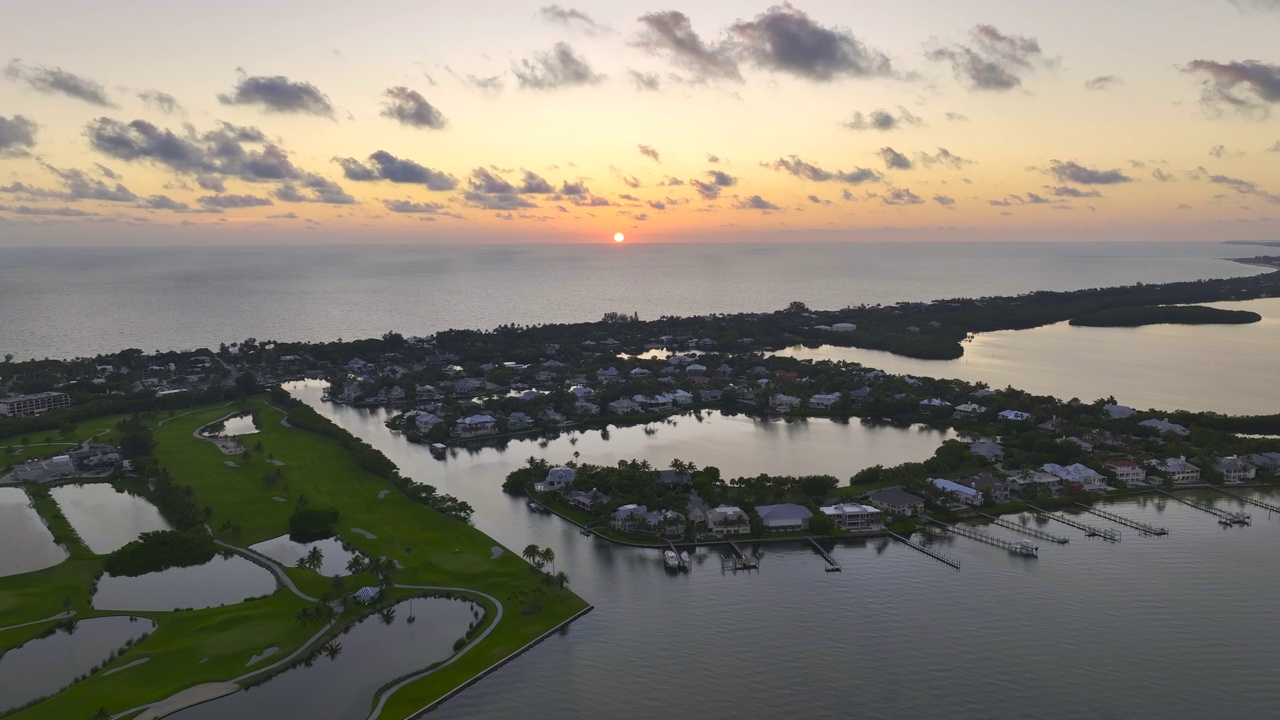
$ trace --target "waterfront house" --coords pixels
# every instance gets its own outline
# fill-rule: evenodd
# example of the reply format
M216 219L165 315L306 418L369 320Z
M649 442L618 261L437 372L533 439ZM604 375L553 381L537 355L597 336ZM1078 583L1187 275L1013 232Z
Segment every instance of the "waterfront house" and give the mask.
M706 512L706 522L708 530L714 534L721 537L728 535L745 534L751 532L750 520L746 513L736 506L722 505Z
M1004 449L997 443L987 440L982 440L970 444L970 453L981 456L992 462L998 462L1004 459Z
M670 395L677 405L689 405L693 403L695 399L694 395L683 389L678 389Z
M1030 420L1032 416L1028 413L1016 410L1005 410L998 413L997 418L1000 421L1022 422Z
M756 507L756 511L759 516L766 531L771 532L778 532L801 531L808 529L809 521L813 514L809 509L803 506L791 503L770 505L760 505Z
M949 480L932 478L927 480L952 500L961 504L972 506L980 506L984 500L982 492L974 488Z
M829 409L841 399L841 393L837 393L821 394L816 394L810 397L808 402L810 407L817 409Z
M592 490L584 492L584 491L571 490L565 497L568 504L572 507L587 511L591 511L602 504L606 504L609 500L608 496L593 488Z
M647 396L638 394L632 397L633 401L647 411L667 411L673 409L674 403L674 398L670 395L664 394L660 394L653 396Z
M1280 452L1267 452L1248 455L1244 459L1257 467L1267 468L1273 471L1280 469Z
M522 412L516 411L507 416L507 428L512 431L517 431L526 429L534 425L535 421L534 418Z
M1224 483L1237 484L1254 478L1256 474L1256 469L1236 456L1220 457L1213 467L1221 474Z
M443 422L443 419L429 412L417 412L412 418L416 429L420 432L426 432L430 430L435 426Z
M769 403L770 409L776 412L787 413L800 406L802 402L800 398L779 393L771 396Z
M870 504L884 511L902 515L914 515L923 511L924 505L924 499L909 493L899 488L888 488L869 494L868 499Z
M1150 419L1137 423L1141 426L1155 429L1163 434L1169 433L1183 437L1189 435L1189 430L1184 426L1172 422L1166 419Z
M626 532L631 532L638 529L646 529L646 515L648 511L646 506L632 503L617 508L611 516L610 528Z
M1065 481L1079 484L1087 491L1103 491L1108 489L1105 476L1079 463L1075 463L1065 467L1055 463L1047 463L1040 469Z
M1128 486L1142 486L1148 484L1146 479L1147 474L1142 465L1132 460L1121 459L1119 460L1108 460L1103 463L1104 467L1114 473L1119 481Z
M849 400L852 405L861 405L871 398L873 390L869 387L863 386L865 387L849 392Z
M576 470L573 468L558 466L550 469L544 481L535 484L534 489L539 492L561 492L565 488L572 484L576 475Z
M690 523L697 524L701 523L705 524L710 507L701 497L696 490L691 490L688 503L686 507L686 517Z
M965 403L955 407L954 416L957 418L972 418L985 412L986 408L975 403Z
M454 434L460 437L473 437L495 433L497 428L497 419L487 414L476 414L459 419L455 425Z
M1020 492L1025 491L1033 487L1042 487L1056 497L1061 491L1062 479L1055 475L1044 472L1024 470L1008 478L1008 482Z
M994 502L998 504L1009 502L1014 494L1015 489L1003 479L989 473L981 473L963 479L958 482L991 497Z
M1104 404L1103 409L1110 418L1114 420L1125 419L1130 417L1137 413L1135 409L1127 406L1116 404Z
M600 415L601 409L599 405L583 400L578 400L573 407L574 412L583 415Z
M605 384L617 382L620 380L620 372L611 366L610 368L598 370L596 376L598 381Z
M1149 461L1155 467L1176 484L1198 484L1201 480L1201 472L1200 468L1186 461L1185 457L1169 458L1162 461L1158 460Z
M621 415L632 414L641 412L642 408L638 404L627 398L624 398L607 403L607 406L610 414L617 415Z
M819 511L833 520L836 527L845 530L864 530L880 528L882 512L878 509L870 506L853 503L841 503L835 505L819 507Z

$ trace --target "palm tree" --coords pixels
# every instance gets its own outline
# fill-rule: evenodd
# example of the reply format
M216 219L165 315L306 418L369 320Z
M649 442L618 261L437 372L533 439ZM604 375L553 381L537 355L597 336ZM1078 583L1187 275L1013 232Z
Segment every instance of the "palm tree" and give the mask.
M365 559L360 554L354 554L348 562L346 568L348 574L354 575L363 572L368 568Z
M343 648L342 645L335 640L328 643L322 648L322 652L331 660L335 660L341 653Z
M561 590L569 583L569 579L566 573L561 571L555 574L555 579Z
M540 548L535 544L529 544L523 549L522 556L532 565L536 565L540 556Z
M549 547L542 550L539 554L539 558L543 564L551 564L553 572L554 570L555 552Z
M104 707L100 707L94 714L92 717L92 720L110 720L112 716L110 712Z
M318 571L323 566L324 556L322 549L318 546L310 548L304 559L306 567Z
M303 608L299 609L295 615L295 620L302 625L309 625L315 618L314 610L308 606Z
M340 598L345 595L347 590L346 581L340 576L335 576L331 578L330 585L330 590L335 596Z

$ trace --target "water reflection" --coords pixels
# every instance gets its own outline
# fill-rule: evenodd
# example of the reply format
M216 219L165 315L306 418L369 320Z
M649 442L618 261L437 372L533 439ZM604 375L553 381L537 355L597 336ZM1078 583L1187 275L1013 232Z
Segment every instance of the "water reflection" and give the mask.
M145 499L118 490L106 483L62 485L52 489L51 494L73 527L91 551L97 554L108 554L136 539L144 532L171 529L157 508Z
M38 698L55 694L94 668L105 664L115 653L136 642L154 629L154 623L146 619L127 617L106 617L69 622L58 626L45 635L5 652L0 658L0 710L22 705Z
M29 498L22 489L13 487L0 488L0 549L0 576L31 572L53 566L65 560L69 554L54 542L52 535L37 512L31 507Z
M111 610L168 611L178 609L198 609L238 603L250 598L268 595L276 590L276 582L273 575L265 569L239 556L218 556L203 565L168 569L135 577L120 577L104 574L92 599L93 606L98 609Z
M305 543L292 540L288 534L252 545L250 549L262 554L288 567L295 567L300 560L308 557L309 553L319 549L322 561L316 569L321 575L330 577L348 574L346 569L348 561L355 555L339 538L329 538Z

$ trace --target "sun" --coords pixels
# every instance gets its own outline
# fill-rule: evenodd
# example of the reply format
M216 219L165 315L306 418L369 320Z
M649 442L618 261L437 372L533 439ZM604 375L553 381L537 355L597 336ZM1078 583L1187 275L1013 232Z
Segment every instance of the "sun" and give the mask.
M624 233L618 232L613 237L614 243L622 243L625 239Z

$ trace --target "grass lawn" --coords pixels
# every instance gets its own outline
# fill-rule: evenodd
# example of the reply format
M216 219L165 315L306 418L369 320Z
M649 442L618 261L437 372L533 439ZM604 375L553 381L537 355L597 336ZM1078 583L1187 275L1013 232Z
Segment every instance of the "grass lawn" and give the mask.
M382 717L399 718L435 699L587 606L569 591L544 590L526 562L508 548L493 558L496 542L474 528L413 502L383 479L357 467L345 450L328 438L279 424L284 414L257 397L250 402L264 423L259 433L241 436L245 448L263 447L248 460L224 454L213 444L192 436L196 429L233 411L235 407L210 407L175 418L154 429L156 458L177 483L193 487L197 503L213 509L208 523L220 540L242 547L287 533L289 517L304 494L310 507L339 507L338 532L342 539L368 557L385 556L401 564L396 583L474 589L495 596L504 604L504 618L491 634L455 664L405 688L392 697ZM279 646L279 657L287 656L319 628L299 626L293 616L307 604L283 590L270 597L227 607L177 613L133 613L157 620L157 632L114 662L119 666L147 656L153 661L106 678L95 676L48 701L19 714L15 718L88 717L103 705L115 713L145 702L161 700L188 686L242 676L247 658L269 646ZM55 568L0 580L0 627L61 612L63 598L70 596L76 609L87 609L88 584L102 561L93 557L67 561ZM286 571L304 593L319 596L331 581L312 571L293 568ZM346 578L350 591L372 582L367 576ZM280 468L284 477L272 487L261 479ZM8 635L31 637L26 628L0 636L9 647ZM525 605L542 607L527 615ZM379 500L379 491L392 490Z
M83 421L77 424L74 432L67 436L62 436L55 430L11 436L0 438L0 470L11 464L20 464L32 459L39 459L65 453L91 438L97 443L109 443L116 424L126 416L118 415ZM24 438L28 441L27 446L22 442Z

